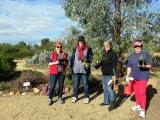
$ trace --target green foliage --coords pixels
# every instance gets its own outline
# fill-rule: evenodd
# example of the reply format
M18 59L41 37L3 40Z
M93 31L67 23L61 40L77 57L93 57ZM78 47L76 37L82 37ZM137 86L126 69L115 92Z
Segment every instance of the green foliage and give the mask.
M49 50L54 50L55 44L54 42L51 42L49 38L44 38L41 40L41 44L40 48L41 50L45 49L51 51Z
M74 47L76 47L77 42L78 38L77 40L78 37L81 33L82 32L74 27L72 27L67 30L68 32L69 33L65 36L64 36L63 40L64 44L64 51L69 52L67 53L71 53Z
M50 41L49 38L43 38L41 41L41 46L46 46L49 42Z
M0 91L2 91L7 90L11 88L10 84L9 84L5 82L0 82Z
M65 12L65 14L73 20L78 22L79 24L83 29L83 34L86 36L88 44L94 49L95 49L96 54L99 54L102 49L102 44L105 39L111 40L114 44L113 47L117 53L121 53L120 56L122 61L124 58L123 54L125 53L132 52L133 50L132 44L135 39L141 39L143 40L145 44L144 49L146 49L151 52L157 49L160 45L160 35L159 37L160 29L160 23L159 25L160 13L158 12L150 12L149 9L151 4L152 3L144 0L137 0L133 1L129 0L125 1L121 1L120 6L120 11L117 10L115 6L118 6L117 2L112 0L100 0L96 1L88 0L61 0L62 7L64 8ZM116 28L118 24L120 28L120 40L115 42L117 34ZM71 40L70 43L74 42L74 40Z
M65 88L66 87L70 87L68 88L73 87L73 80L71 80L66 77L64 81Z
M152 56L153 66L155 67L160 66L160 56Z
M14 62L12 57L6 54L0 54L0 82L2 80L6 80L11 78L11 76L12 78L15 72L16 64L15 62Z
M32 46L27 45L23 42L19 42L21 43L15 45L7 44L0 44L0 45L1 54L8 54L8 55L13 57L14 59L18 59L26 57L31 56L34 54L34 50L30 47Z
M111 3L110 1L102 0L95 1L87 0L83 0L79 1L75 0L61 0L62 6L64 9L67 16L71 18L71 19L79 22L79 23L85 31L84 32L88 35L93 37L91 38L97 38L97 37L101 38L101 40L108 38L108 32L113 33L113 23L111 20L111 16L108 15L108 13L112 14L113 16L113 11L110 10L112 9L110 5Z

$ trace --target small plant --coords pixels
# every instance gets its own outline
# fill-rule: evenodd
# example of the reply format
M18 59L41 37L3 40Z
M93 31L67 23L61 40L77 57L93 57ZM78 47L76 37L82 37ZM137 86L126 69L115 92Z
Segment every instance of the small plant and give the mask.
M10 89L11 86L7 83L3 82L0 82L0 91L2 91Z
M141 67L145 67L146 63L146 62L145 58L141 55L138 59L138 66Z
M85 68L88 69L89 69L90 65L90 63L88 59L87 60L85 56L82 60L82 62Z
M69 67L67 67L66 72L66 76L70 81L72 78L72 69Z
M20 89L19 90L23 88L23 83L26 82L30 82L32 88L33 87L37 87L39 85L47 82L44 78L43 74L41 73L29 70L25 70L27 71L23 71L20 76L15 82L15 85L16 89Z
M93 65L97 70L100 66L98 65L101 63L102 59L102 51L100 51L100 52L95 54L93 57Z

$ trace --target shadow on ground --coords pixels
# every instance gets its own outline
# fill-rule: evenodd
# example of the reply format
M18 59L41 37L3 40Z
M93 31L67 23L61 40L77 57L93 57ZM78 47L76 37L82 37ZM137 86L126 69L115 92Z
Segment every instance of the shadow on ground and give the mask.
M146 98L147 96L146 101L147 99L146 104L146 110L148 110L148 108L152 99L154 96L154 95L158 93L155 87L154 89L153 87L150 83L147 87L147 92L146 90L147 94ZM132 99L130 100L135 102L135 96L134 94L131 98Z

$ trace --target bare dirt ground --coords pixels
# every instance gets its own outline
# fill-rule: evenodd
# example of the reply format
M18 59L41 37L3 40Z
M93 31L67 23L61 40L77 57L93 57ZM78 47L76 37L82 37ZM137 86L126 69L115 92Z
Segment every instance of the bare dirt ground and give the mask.
M83 101L83 94L80 94L79 99L75 104L71 103L71 97L72 93L70 92L63 95L66 99L65 98L65 103L61 104L57 101L57 97L54 98L54 103L50 106L48 106L47 101L47 96L29 94L24 96L0 96L0 120L118 120L140 120L144 118L138 118L138 112L135 112L131 110L131 108L134 104L134 102L130 100L131 97L127 98L121 105L114 110L110 112L108 111L107 107L103 107L98 105L103 101L103 93L99 93L95 92L90 95L91 99L90 104L84 104ZM145 120L159 120L160 110L160 100L159 102L160 94L160 77L159 79L155 77L151 77L149 80L148 84L147 93L147 112Z

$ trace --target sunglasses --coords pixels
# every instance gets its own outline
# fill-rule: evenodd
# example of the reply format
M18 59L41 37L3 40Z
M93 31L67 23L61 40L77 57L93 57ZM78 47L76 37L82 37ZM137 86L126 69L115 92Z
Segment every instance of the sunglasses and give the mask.
M134 46L134 48L141 48L141 46Z
M56 46L56 48L62 48L62 46Z

